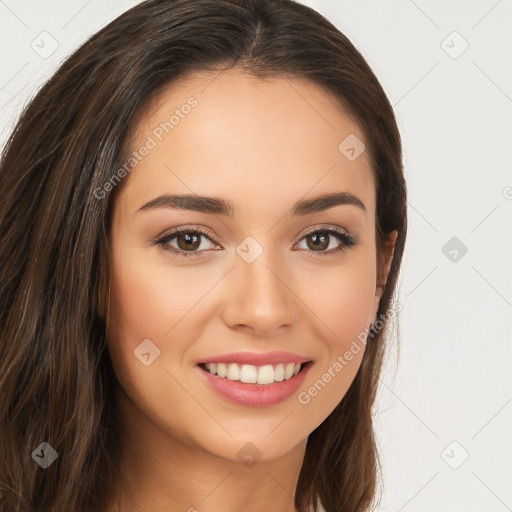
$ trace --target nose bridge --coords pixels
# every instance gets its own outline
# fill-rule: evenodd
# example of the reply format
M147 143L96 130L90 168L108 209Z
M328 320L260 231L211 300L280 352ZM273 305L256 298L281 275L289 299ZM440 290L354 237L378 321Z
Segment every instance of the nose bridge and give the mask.
M290 323L294 315L293 295L285 284L287 276L283 274L284 265L279 262L272 250L257 247L251 239L239 244L235 258L235 267L231 275L225 314L225 322L232 327L239 326L246 326L260 333L265 333Z

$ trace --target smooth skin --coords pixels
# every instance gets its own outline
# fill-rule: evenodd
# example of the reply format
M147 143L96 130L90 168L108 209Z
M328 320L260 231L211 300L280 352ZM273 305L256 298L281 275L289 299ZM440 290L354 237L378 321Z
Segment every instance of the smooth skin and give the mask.
M111 264L108 333L109 352L119 382L118 397L122 421L123 469L131 494L113 490L108 511L207 512L294 512L293 498L309 434L332 412L352 383L364 354L364 348L306 405L298 400L298 392L307 391L346 351L375 318L380 299L378 286L387 278L397 232L390 233L385 269L378 275L375 236L376 193L367 150L351 162L337 146L352 133L364 142L362 130L320 87L301 79L259 79L236 68L218 73L196 73L174 83L153 99L137 119L130 146L136 152L152 137L157 143L124 179L114 204L111 237ZM198 373L197 361L220 354L239 351L264 352L283 349L315 361L299 391L280 403L265 407L250 407L230 402L212 391ZM196 194L233 202L233 216L175 208L138 209L163 194ZM349 192L361 200L366 209L346 203L305 215L291 215L295 202L335 192ZM158 142L153 131L193 97L198 103ZM331 234L321 239L307 231L337 227L357 238L357 245L333 252L344 243ZM195 245L181 234L161 245L154 241L178 227L207 231L210 237L199 236ZM146 367L133 352L147 338L159 348L161 354ZM236 250L248 236L255 240L264 252L249 264ZM262 457L253 466L244 465L236 454L249 443L255 446ZM170 246L182 253L199 253L198 257L174 254L164 249Z

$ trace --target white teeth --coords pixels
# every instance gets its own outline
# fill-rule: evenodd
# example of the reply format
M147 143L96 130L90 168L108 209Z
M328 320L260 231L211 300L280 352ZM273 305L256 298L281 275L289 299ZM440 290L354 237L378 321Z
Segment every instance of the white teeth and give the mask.
M230 380L239 380L240 378L240 368L237 363L232 363L228 365L227 370L227 378Z
M299 373L301 367L301 363L280 363L274 366L272 365L257 366L245 364L241 365L234 363L225 364L221 363L206 363L204 366L207 371L214 375L236 381L240 381L245 383L270 384L284 380L288 380Z
M272 365L265 365L257 368L257 379L253 380L259 384L270 384L274 383L275 378L274 373L274 369ZM244 365L244 367L250 367L256 370L256 366Z
M280 381L284 380L284 365L281 363L277 365L274 370L274 380L276 381Z
M219 363L217 365L217 375L218 373L219 377L224 377L224 379L227 375L227 367L225 364ZM210 370L211 373L213 373L213 370Z
M257 381L258 376L258 372L256 367L251 365L242 365L240 371L240 380L245 383L256 383Z
M294 368L294 363L289 363L285 368L284 375L285 381L293 376Z

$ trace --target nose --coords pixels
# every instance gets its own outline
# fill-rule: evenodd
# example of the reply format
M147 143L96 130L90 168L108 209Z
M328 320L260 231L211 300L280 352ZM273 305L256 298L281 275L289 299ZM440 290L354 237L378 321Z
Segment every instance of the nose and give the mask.
M259 336L270 337L286 326L291 325L297 316L298 300L294 292L289 271L284 273L283 264L279 265L275 259L270 257L267 251L263 252L253 263L248 263L241 258L236 257L235 266L226 284L225 305L223 311L223 317L225 324L234 329L243 330Z

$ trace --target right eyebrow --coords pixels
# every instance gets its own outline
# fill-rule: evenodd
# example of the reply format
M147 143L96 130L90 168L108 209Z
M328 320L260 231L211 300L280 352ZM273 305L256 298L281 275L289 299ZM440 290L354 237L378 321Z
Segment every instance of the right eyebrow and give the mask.
M187 194L180 195L174 194L164 194L150 201L142 206L138 211L145 211L160 208L181 209L198 211L206 213L230 216L234 216L234 206L232 202L217 198Z

